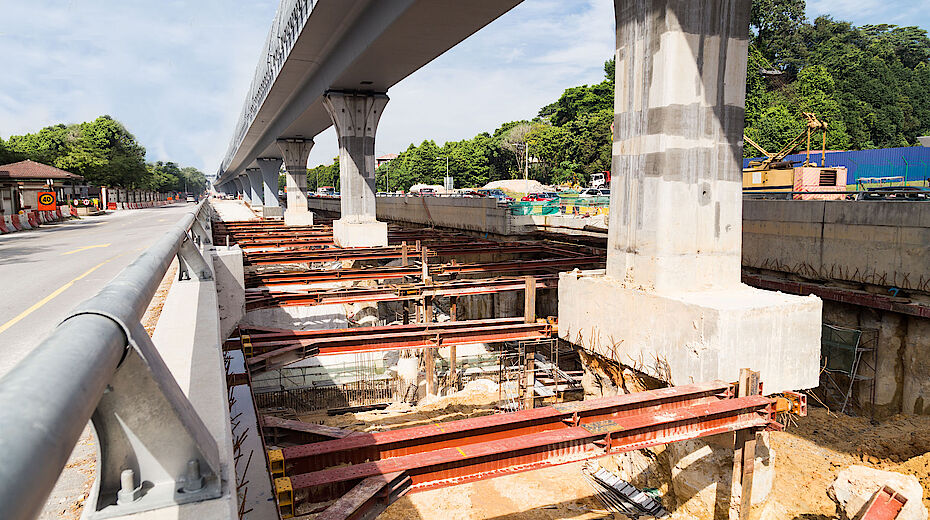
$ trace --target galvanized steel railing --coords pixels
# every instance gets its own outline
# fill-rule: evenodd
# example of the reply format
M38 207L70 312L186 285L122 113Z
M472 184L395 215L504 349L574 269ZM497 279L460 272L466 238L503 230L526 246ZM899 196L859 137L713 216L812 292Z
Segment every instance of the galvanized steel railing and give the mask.
M34 519L42 509L85 426L93 416L99 446L98 477L99 498L89 516L101 517L160 507L159 500L179 503L217 496L217 446L207 432L169 372L166 378L164 364L139 322L176 254L180 258L182 277L192 275L202 280L212 278L212 271L194 243L209 244L209 222L201 222L205 207L204 200L101 290L70 313L54 331L20 363L0 379L0 518L9 520ZM184 472L169 476L172 493L157 493L165 477L154 473L140 446L147 449L157 445L150 441L168 435L182 444L191 436L197 445L179 454L153 453L157 463L175 474L182 463ZM133 431L133 416L141 414L135 421L150 421L149 431ZM178 501L173 488L179 484L190 491ZM169 432L157 432L159 427L174 428ZM153 385L162 396L151 396Z

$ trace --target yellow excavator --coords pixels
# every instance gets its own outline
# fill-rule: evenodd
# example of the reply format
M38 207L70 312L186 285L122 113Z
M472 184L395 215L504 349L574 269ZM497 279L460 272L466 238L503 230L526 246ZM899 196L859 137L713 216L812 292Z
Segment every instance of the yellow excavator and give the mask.
M744 134L744 141L763 153L765 160L750 161L743 171L743 192L800 192L811 191L815 192L826 191L844 192L846 188L846 167L825 167L826 142L828 123L821 121L813 113L805 112L807 124L805 129L776 153L771 153ZM797 166L792 162L783 160L804 142L806 137L807 148L806 158L802 166ZM822 134L821 160L820 165L811 162L811 138L818 132ZM813 199L824 200L837 198L837 196L826 194L807 195L795 194L794 199Z

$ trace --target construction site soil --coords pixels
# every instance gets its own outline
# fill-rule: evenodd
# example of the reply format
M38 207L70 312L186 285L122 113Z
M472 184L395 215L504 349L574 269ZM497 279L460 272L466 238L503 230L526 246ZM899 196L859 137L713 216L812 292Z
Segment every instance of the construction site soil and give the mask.
M772 433L770 440L774 453L775 471L774 487L766 503L753 509L751 519L827 520L838 517L837 508L827 491L839 472L850 465L856 464L916 476L926 491L930 485L930 416L895 416L879 423L871 423L868 418L834 414L823 409L813 409L808 417L793 418L786 431ZM505 520L627 518L622 515L608 512L581 476L582 462L407 495L390 506L379 518L390 520L411 519L482 519ZM396 406L383 410L333 416L322 414L302 416L303 420L359 431L372 432L443 422L496 413L498 391L472 387L446 397L414 407ZM668 483L653 481L647 484L666 494L662 501L672 513L672 520L697 518L681 510L675 512L676 498L668 495ZM650 455L660 460L663 451L660 447ZM925 492L924 503L930 508L930 501Z

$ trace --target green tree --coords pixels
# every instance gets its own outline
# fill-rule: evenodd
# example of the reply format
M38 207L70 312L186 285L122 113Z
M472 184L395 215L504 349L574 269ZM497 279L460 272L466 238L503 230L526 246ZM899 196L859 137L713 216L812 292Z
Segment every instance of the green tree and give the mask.
M752 0L750 24L754 46L773 64L779 69L793 77L803 65L806 52L804 41L804 33L806 22L805 10L806 6L805 0Z

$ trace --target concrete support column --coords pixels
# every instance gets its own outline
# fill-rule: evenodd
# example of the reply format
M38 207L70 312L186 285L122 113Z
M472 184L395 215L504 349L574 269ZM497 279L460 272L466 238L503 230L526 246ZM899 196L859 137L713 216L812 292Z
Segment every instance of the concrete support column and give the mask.
M334 242L343 247L375 247L387 245L387 223L376 221L375 152L375 135L382 112L389 99L385 94L328 92L324 95L323 102L333 120L340 149L340 178L341 218L333 223Z
M264 214L265 217L279 217L283 216L278 199L278 182L282 160L275 158L258 158L257 163L261 172L263 190Z
M241 180L237 177L233 179L232 183L234 187L234 193L237 198L239 198L243 193L243 188Z
M261 169L257 168L246 168L245 173L249 181L251 204L252 208L260 211L263 205L263 199L264 191L262 186L263 182Z
M276 142L282 154L286 173L287 208L284 213L285 224L289 226L306 226L313 225L313 214L308 210L307 195L307 162L310 151L314 144L313 140L305 139L280 139Z
M754 289L740 283L742 215L741 157L750 8L752 0L615 0L616 30L616 80L614 131L607 269L603 271L561 273L559 284L559 335L591 352L632 365L637 369L675 385L719 379L733 382L743 367L760 371L767 393L810 388L818 386L821 301L815 297L799 297Z
M617 23L616 86L607 275L662 292L739 285L740 275L742 181L741 170L750 0L614 0Z
M252 203L251 193L252 193L250 180L248 176L243 173L237 178L241 182L242 190L242 196L245 201L250 204Z

